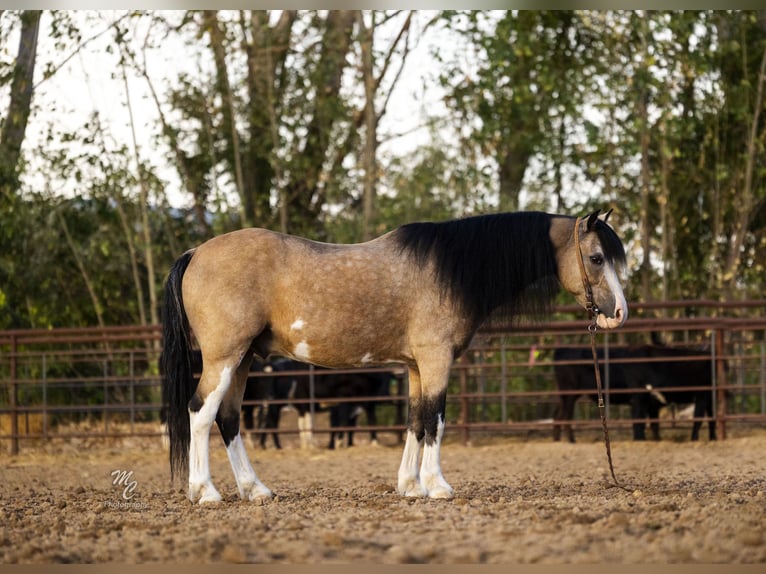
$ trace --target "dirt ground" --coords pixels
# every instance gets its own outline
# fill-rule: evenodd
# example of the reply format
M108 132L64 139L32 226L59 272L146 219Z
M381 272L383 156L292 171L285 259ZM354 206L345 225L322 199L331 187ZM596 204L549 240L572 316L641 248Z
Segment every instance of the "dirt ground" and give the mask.
M212 439L212 476L225 501L213 506L191 505L180 484L170 485L166 452L156 439L120 439L105 445L103 440L77 439L23 447L19 456L0 455L0 556L3 563L120 562L399 563L689 563L693 562L765 563L766 554L766 430L752 430L724 441L640 443L620 439L612 442L617 478L630 487L627 491L607 486L608 470L603 443L585 438L575 445L509 437L478 438L472 446L463 446L450 434L442 451L443 472L457 493L453 501L404 499L394 492L401 447L363 444L343 450L285 448L281 451L248 449L260 477L278 496L264 505L240 502L222 442ZM114 484L113 471L133 472L120 484Z

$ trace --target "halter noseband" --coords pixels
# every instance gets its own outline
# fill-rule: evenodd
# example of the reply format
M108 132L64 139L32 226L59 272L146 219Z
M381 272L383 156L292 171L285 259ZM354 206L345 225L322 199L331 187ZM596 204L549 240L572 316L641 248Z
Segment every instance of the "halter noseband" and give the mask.
M581 217L576 220L574 227L574 241L577 251L577 258L582 282L584 289L586 300L586 309L589 314L589 318L594 320L593 324L595 327L595 317L599 314L599 309L593 298L592 288L583 261L579 232L580 224L584 221L585 217Z

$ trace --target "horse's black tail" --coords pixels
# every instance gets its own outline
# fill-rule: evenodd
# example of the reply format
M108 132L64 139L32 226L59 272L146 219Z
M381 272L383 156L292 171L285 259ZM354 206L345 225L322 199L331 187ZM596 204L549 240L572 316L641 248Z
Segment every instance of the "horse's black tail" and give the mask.
M183 276L195 252L191 249L177 259L171 268L166 282L162 317L163 327L163 349L160 359L160 371L162 375L162 389L163 405L166 415L170 446L170 459L171 479L178 474L184 475L188 470L190 435L190 424L187 405L196 389L196 383L193 379L191 341L189 324L183 302L181 287Z

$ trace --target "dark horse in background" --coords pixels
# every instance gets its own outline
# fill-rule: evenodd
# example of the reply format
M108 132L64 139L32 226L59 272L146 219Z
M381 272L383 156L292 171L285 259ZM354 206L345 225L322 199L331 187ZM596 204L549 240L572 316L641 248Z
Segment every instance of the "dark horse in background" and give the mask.
M321 368L322 375L316 375L312 394L309 370L313 366L281 357L265 363L256 359L252 361L246 384L242 413L245 430L274 429L272 436L276 448L281 448L278 433L281 409L290 405L298 411L301 447L311 447L311 417L312 407L309 402L293 402L304 400L346 399L389 396L392 372L336 372ZM377 426L377 407L380 401L344 401L336 403L331 401L327 404L316 403L313 410L317 412L330 411L330 428L355 427L360 409L365 412L368 425ZM196 382L203 369L202 353L196 349L191 352L191 367ZM344 436L344 432L331 430L328 448L334 450L337 440ZM166 405L159 412L163 426L167 420ZM348 431L347 446L353 446L353 431ZM267 436L265 432L260 434L260 444L264 448ZM370 431L372 443L376 441L377 433L374 429ZM253 416L258 408L258 417Z
M561 286L594 311L596 324L605 330L621 326L627 318L627 306L616 271L626 262L623 244L606 221L608 214L580 218L536 212L483 215L436 223L410 223L365 243L344 245L323 243L262 229L244 229L218 236L181 255L171 267L166 284L163 311L163 400L168 406L171 477L188 471L189 499L202 503L222 500L210 477L209 436L213 422L218 424L242 500L270 499L274 494L258 479L245 450L240 431L240 413L251 357L281 356L330 368L349 368L403 363L408 367L409 397L406 440L398 473L397 492L408 497L452 498L454 491L442 475L440 453L444 430L447 385L452 362L464 352L478 328L490 318L511 323L515 317L548 313ZM200 384L195 384L189 371L192 331L205 358Z
M661 408L669 404L694 404L694 418L713 417L712 365L710 352L691 347L676 347L655 344L609 349L609 390L630 391L610 394L609 399L612 404L627 404L631 406L631 418L637 420L633 424L633 440L646 440L646 418L652 419L650 427L653 440L660 440L658 416ZM572 425L567 423L573 419L575 403L580 396L586 396L595 402L597 398L592 358L592 349L588 348L559 348L554 351L554 374L557 387L560 391L583 391L579 393L562 394L554 414L553 438L558 441L561 436L561 426L565 428L570 442L575 442ZM601 378L604 385L607 377L603 350L599 348L598 353ZM692 427L691 440L698 440L701 421L695 420ZM709 420L709 440L716 440L716 425L714 420ZM706 389L685 389L681 387L709 387ZM578 361L578 364L567 364L568 361ZM667 390L675 387L681 388L677 390Z
M311 445L311 404L306 400L315 399L314 413L329 410L331 428L355 427L360 409L364 411L368 426L377 426L377 407L381 402L376 400L331 402L329 408L321 403L329 399L351 399L357 397L380 397L389 396L391 379L396 376L391 372L335 372L327 369L317 368L310 372L311 366L305 363L279 357L268 364L268 374L249 378L244 397L243 416L246 429L278 429L282 408L288 406L297 409L301 448ZM337 441L344 433L331 430L328 448L334 449ZM281 448L278 432L272 432L272 439L276 448ZM258 406L258 417L253 416L257 401L270 401L266 406ZM348 431L347 446L353 446L353 431ZM265 448L267 436L265 432L260 435L260 445ZM372 443L377 440L377 433L374 429L370 431Z

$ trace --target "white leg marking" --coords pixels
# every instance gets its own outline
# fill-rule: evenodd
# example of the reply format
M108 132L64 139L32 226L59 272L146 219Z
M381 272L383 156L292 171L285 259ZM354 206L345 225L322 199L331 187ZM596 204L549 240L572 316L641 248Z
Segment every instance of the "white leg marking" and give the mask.
M192 502L206 503L221 501L221 496L212 483L209 466L209 438L210 430L221 402L232 381L232 367L226 367L222 370L219 384L206 398L201 409L197 412L189 412L191 431L189 461L189 497Z
M263 500L272 498L273 494L258 478L248 458L243 441L239 433L227 448L227 454L233 470L239 493L240 498L244 500Z
M408 430L402 458L398 474L398 480L397 491L400 495L410 497L421 497L426 496L426 492L421 485L418 472L418 466L421 443L418 441L414 432Z
M454 494L452 487L447 483L442 474L440 463L440 448L445 426L443 417L440 415L437 427L437 435L433 444L429 445L426 443L423 448L423 454L420 474L422 486L430 498L452 498Z

